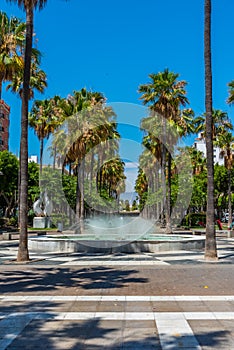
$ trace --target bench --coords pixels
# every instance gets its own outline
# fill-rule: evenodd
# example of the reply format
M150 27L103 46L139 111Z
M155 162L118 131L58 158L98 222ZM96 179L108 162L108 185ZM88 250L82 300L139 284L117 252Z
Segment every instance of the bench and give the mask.
M226 238L234 238L234 231L232 230L216 230L216 233L219 234L224 234L228 237ZM193 229L192 232L193 235L199 235L204 234L207 232L203 229Z
M19 232L3 232L0 236L0 240L9 240L18 239L19 237ZM29 230L28 235L38 235L36 236L46 235L46 231L43 231L31 232Z

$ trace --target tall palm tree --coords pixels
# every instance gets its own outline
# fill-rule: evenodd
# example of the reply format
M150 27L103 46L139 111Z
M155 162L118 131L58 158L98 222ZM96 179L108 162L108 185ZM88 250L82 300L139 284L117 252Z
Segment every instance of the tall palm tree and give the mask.
M227 112L221 111L223 110L212 109L212 137L214 141L218 136L224 132L227 132L233 129L233 126L230 119L229 118ZM206 136L206 113L204 113L204 114L195 118L193 122L194 126L194 131L201 134L202 138Z
M177 81L179 75L169 71L167 68L164 71L157 74L150 74L149 76L151 80L149 83L141 85L138 92L142 93L140 98L143 102L144 105L148 105L150 110L157 114L149 117L151 120L150 130L155 129L155 125L160 115L162 118L161 134L163 135L162 140L162 167L165 179L167 176L167 188L165 192L166 200L166 232L171 233L172 232L170 216L171 218L171 153L167 150L167 146L175 142L170 139L172 136L170 131L167 126L171 123L176 124L178 123L180 113L179 112L181 106L185 106L188 102L186 95L185 87L187 83L184 81ZM167 156L167 175L166 172L166 154ZM165 186L163 183L163 189Z
M34 90L36 90L42 94L47 86L47 78L46 74L39 66L40 61L39 60L40 53L37 49L34 53L36 56L33 57L33 60L31 66L30 87L29 97L32 99L34 98ZM5 89L9 90L10 89L13 93L17 93L22 99L23 93L23 69L18 69L13 76L10 82Z
M227 101L228 104L232 105L234 102L234 80L232 80L229 84L228 82L229 92L228 90L229 95Z
M26 25L17 18L15 17L9 18L6 13L0 11L0 74L0 101L2 97L2 86L3 82L7 81L12 80L14 76L18 71L22 69L23 65L22 49L24 45L25 37L25 31Z
M205 168L206 170L206 160L204 156L203 152L200 151L193 147L186 146L188 147L184 148L188 151L191 158L191 162L193 171L193 175L197 175L201 173Z
M29 124L34 130L40 142L40 177L42 174L42 162L44 143L44 139L49 137L61 123L61 120L63 120L62 109L59 110L58 103L57 104L59 96L55 96L55 97L51 99L39 100L34 101L31 111L29 115Z
M26 37L24 57L24 67L23 90L22 99L21 122L20 154L20 182L21 180L20 189L20 231L19 246L17 260L20 262L29 260L28 241L28 233L27 229L28 219L27 215L28 213L28 107L30 95L30 86L31 64L32 53L33 33L33 25L34 9L38 8L42 9L48 0L7 0L7 1L16 3L23 8L26 14Z
M212 101L212 75L211 52L211 0L204 0L204 11L205 15L204 22L204 51L205 73L205 99L206 121L206 126L205 124L206 131L205 140L206 138L207 161L207 209L206 232L205 257L208 260L216 260L217 258L216 236L215 227L215 218L214 195L214 171L213 148L213 130Z
M94 147L107 140L113 139L112 145L119 138L114 120L115 114L111 108L105 105L105 98L101 93L88 91L84 88L79 91L74 91L72 96L69 96L63 107L64 115L66 119L63 127L65 131L66 137L64 138L65 142L60 142L62 138L58 135L64 135L62 130L56 132L52 147L56 147L58 152L57 154L63 159L65 164L71 164L77 176L76 211L77 220L81 225L85 214L84 201L85 189L84 182L87 170L86 163L87 159L91 159L86 154L91 154ZM93 179L94 156L91 157L92 168L88 165L90 172L89 176L90 180L90 186ZM106 147L102 147L96 148L104 150L102 155L108 150L110 153L107 142ZM99 180L100 179L102 171L98 172ZM96 155L96 160L99 159L100 154Z

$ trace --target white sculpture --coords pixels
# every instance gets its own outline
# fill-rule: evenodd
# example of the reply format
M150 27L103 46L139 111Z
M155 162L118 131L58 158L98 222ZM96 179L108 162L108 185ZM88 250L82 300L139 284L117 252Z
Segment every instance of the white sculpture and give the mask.
M43 216L43 211L41 207L43 202L42 193L41 193L39 198L37 200L33 205L33 210L37 217L38 216Z
M47 192L48 191L45 191L44 196L44 215L46 216L50 216L52 212L53 208L53 206L52 202L49 198Z
M43 193L41 193L39 198L35 202L33 205L33 210L37 217L38 216L50 216L52 212L53 208L52 202L49 198L47 191L45 191L43 196Z

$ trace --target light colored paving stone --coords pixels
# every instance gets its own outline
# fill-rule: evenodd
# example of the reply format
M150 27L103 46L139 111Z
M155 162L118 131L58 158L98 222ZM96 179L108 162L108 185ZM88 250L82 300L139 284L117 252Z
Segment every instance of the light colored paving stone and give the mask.
M183 349L193 348L194 349L200 350L202 349L194 335L192 330L187 321L182 313L175 313L174 314L165 313L166 315L158 313L155 313L155 320L157 327L161 345L162 350Z
M134 295L136 296L128 295L88 295L76 296L68 295L70 296L63 295L59 296L59 295L54 296L50 295L42 295L44 296L36 295L25 296L17 295L9 295L0 297L0 302L19 301L17 302L30 301L52 301L50 302L57 301L92 301L96 302L103 301L135 301L139 302L150 301L160 302L175 301L186 301L190 302L203 301L219 302L230 301L234 301L234 295L224 296L199 296L195 295L187 296L150 296Z
M53 302L63 301L64 303L69 302L73 302L69 308L77 302L91 302L95 306L99 302L104 304L113 302L130 303L139 303L139 307L145 303L156 302L176 302L185 300L189 310L189 302L192 304L204 299L219 303L221 301L234 300L234 296L172 296L114 296L42 296L30 296L26 297L9 295L1 299L1 303L9 302L19 302L22 306L28 302L40 301L47 302L50 307L50 311L30 312L6 314L4 318L0 320L0 330L1 338L0 349L4 350L23 332L25 327L31 322L63 322L76 322L97 322L102 323L109 322L110 328L112 323L118 328L116 322L123 322L121 328L127 326L122 341L120 329L116 331L120 337L116 343L117 349L123 345L124 349L124 341L130 346L134 344L134 350L137 348L137 343L130 343L133 339L133 332L139 335L140 342L140 346L147 350L147 335L152 343L149 348L156 348L160 349L158 339L160 340L162 350L177 349L195 349L199 350L202 349L198 342L188 321L204 321L208 322L221 321L226 322L234 320L234 312L156 312L152 311L148 312L143 311L147 307L142 307L142 312L129 312L123 311L115 312L110 303L111 311L100 311L84 312L59 312L55 310L60 306L53 306ZM155 328L148 330L145 328L146 335L141 332L142 328L137 329L137 322L145 322L155 322ZM103 345L107 346L115 343L107 336ZM86 344L95 345L91 340L87 339ZM130 330L132 322L134 330ZM157 334L158 338L154 335Z

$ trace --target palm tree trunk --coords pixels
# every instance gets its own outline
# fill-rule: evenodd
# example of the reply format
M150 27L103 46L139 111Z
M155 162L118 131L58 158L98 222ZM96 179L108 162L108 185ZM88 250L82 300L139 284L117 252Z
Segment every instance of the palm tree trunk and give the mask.
M44 142L43 138L40 138L40 166L39 181L39 188L41 185L41 178L42 174L43 158L43 152Z
M205 71L205 97L206 119L206 139L207 161L207 209L206 232L205 259L209 260L216 260L217 258L216 238L215 227L215 219L214 196L214 171L213 148L213 128L212 105L212 79L211 56L211 0L205 0L205 14L204 47Z
M80 187L81 197L81 201L80 218L82 222L84 219L84 161L82 161L80 167Z
M26 42L25 53L24 68L23 91L22 100L21 123L21 128L20 151L20 179L21 183L20 188L20 232L18 253L17 260L20 262L29 260L28 243L28 234L27 230L28 218L28 155L28 112L29 90L30 77L31 63L32 47L33 25L33 6L26 6Z
M172 161L170 152L168 152L168 166L167 183L167 188L166 205L166 228L165 233L170 234L172 233L171 220L171 159Z
M79 181L80 183L79 174L80 173L79 170L80 166L78 163L77 170L77 178L76 195L76 216L78 221L80 220L81 210L81 196L80 185Z
M228 212L229 214L228 227L230 227L232 223L232 200L231 183L231 170L232 169L228 168Z
M0 101L2 98L2 81L3 83L2 77L0 77Z
M57 148L55 144L53 152L54 153L53 162L53 170L55 170L56 166L57 151Z
M93 178L94 162L94 151L92 147L91 153L91 157L90 172L90 176L89 191L89 195L91 198L92 190Z
M164 226L165 218L165 213L166 215L165 209L166 191L166 149L163 143L162 146L162 163L161 180L162 187L163 201L163 207L161 221L162 226Z

